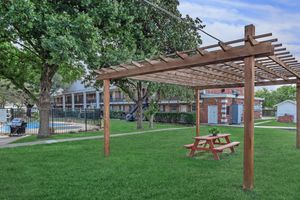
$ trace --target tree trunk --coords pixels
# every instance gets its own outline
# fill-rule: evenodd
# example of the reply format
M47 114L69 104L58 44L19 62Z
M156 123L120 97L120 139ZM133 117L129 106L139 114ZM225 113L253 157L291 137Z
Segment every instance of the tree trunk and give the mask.
M142 84L140 81L137 84L137 111L136 115L137 123L137 129L142 129L143 127L142 128L143 114L143 107L142 109L143 105Z
M151 114L149 118L149 128L153 129L154 127L154 118L155 114Z
M26 103L25 106L26 104L26 116L30 118L31 118L31 111L34 105Z
M50 91L52 84L52 79L54 75L57 67L45 64L43 69L40 80L40 92L38 104L39 110L40 119L39 124L38 138L44 138L49 136L50 134L49 123L50 111L51 107L50 96Z

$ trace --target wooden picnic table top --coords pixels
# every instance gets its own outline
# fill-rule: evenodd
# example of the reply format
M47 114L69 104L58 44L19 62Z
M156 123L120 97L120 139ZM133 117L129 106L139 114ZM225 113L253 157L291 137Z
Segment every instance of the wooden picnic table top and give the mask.
M207 135L194 137L194 139L205 140L212 140L220 138L223 138L231 135L232 134L225 133L223 134L218 134L217 136Z

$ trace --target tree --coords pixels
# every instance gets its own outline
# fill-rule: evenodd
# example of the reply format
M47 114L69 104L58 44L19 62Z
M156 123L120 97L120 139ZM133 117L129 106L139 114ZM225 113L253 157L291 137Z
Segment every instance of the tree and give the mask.
M0 77L0 108L4 108L6 104L10 103L19 107L23 105L23 104L30 103L31 99L21 90L18 89L12 84L7 80L1 79Z
M256 91L255 96L258 97L264 98L263 107L271 108L275 105L283 101L288 100L295 100L296 98L296 87L291 85L289 86L282 86L278 88L275 90L271 91L265 88L259 89L261 90Z
M187 15L185 19L185 23L181 23L163 14L159 11L146 4L132 0L126 2L126 11L132 18L132 23L134 23L136 27L134 30L134 39L132 44L135 48L134 55L127 58L137 60L143 59L146 57L152 57L156 55L172 53L176 51L179 51L196 48L201 43L200 36L196 29L190 27L195 27L200 26L201 21L198 19L194 20ZM152 93L148 91L151 87L155 88L158 84L146 82L130 80L126 79L126 80L117 81L114 83L124 91L129 97L133 101L137 104L137 128L140 129L142 128L143 111L142 106L144 98L148 98ZM176 15L181 17L181 15L178 9L179 1L159 1L160 5ZM153 100L149 107L156 108L155 104L156 100ZM163 89L164 84L160 84L159 88ZM174 92L177 88L175 87L171 90ZM167 90L171 88L166 85ZM153 114L149 115L153 118Z
M184 101L190 103L194 102L194 93L192 89L182 86L173 85L167 84L153 83L148 87L149 99L149 106L145 112L145 114L148 118L149 122L149 128L153 128L155 114L160 111L159 110L159 102L162 100L168 100L172 99L173 100Z
M57 0L53 1L43 0L2 0L0 4L0 43L7 46L14 58L14 62L10 63L9 55L5 57L8 62L3 64L8 68L12 69L6 74L9 80L17 75L24 75L26 79L20 76L12 82L16 85L34 100L40 111L40 125L38 137L46 137L50 134L48 129L49 121L50 97L54 74L61 74L63 78L77 76L94 69L132 60L136 60L158 54L196 47L200 40L197 31L186 24L179 24L175 21L158 14L156 11L139 1L131 0L89 0L73 1ZM39 85L38 97L31 94L26 87L28 77L36 74ZM163 1L161 4L175 14L179 14L177 9L178 1ZM190 18L186 17L187 23L197 23ZM22 64L26 65L25 69Z
M54 1L40 0L5 0L0 2L0 41L6 45L14 44L12 53L16 55L16 65L5 65L9 68L18 69L17 74L22 73L27 77L27 73L32 74L28 71L25 71L21 65L22 61L17 55L21 52L30 56L26 61L31 60L33 64L29 67L38 75L39 87L39 94L37 98L30 94L24 86L22 80L16 79L12 82L17 85L35 101L38 106L40 113L40 125L38 137L47 137L49 134L48 126L49 122L50 94L54 75L59 72L63 77L78 74L83 74L86 68L94 69L108 64L108 59L111 63L119 59L125 59L131 50L131 38L133 38L128 29L133 27L131 24L131 17L124 12L123 3L118 1L105 0L101 1L93 0L71 1L58 0ZM16 75L12 69L10 73L6 73L8 79ZM118 49L122 49L121 53Z

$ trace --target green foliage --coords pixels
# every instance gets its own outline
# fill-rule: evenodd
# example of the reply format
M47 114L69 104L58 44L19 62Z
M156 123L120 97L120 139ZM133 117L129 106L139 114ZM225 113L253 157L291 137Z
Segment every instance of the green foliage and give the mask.
M208 132L214 135L218 135L216 134L220 133L220 130L216 127L212 127L214 128L210 128L209 127Z
M110 113L110 118L113 119L125 119L126 115L127 114L123 111L115 111L111 110Z
M196 116L196 114L195 113L181 112L159 112L158 114L157 112L154 118L154 121L158 122L167 123L171 123L188 124L195 124Z
M255 95L256 97L260 97L265 99L263 103L263 107L271 108L275 105L283 101L288 100L295 100L296 96L296 87L294 86L282 86L272 91L265 88L256 91Z
M185 19L186 23L180 23L165 16L141 1L131 0L101 0L64 1L30 0L8 0L0 2L0 42L8 46L9 54L3 53L5 62L1 63L6 69L2 75L23 91L43 110L49 109L50 95L55 75L60 74L64 80L73 80L94 69L128 61L141 59L155 55L195 48L201 43L199 34L196 29L191 28L190 24L199 25L200 21L191 19L188 15ZM177 9L179 1L165 1L155 2L177 15L181 15ZM45 126L47 118L46 114L41 116L41 121ZM93 73L86 77L94 80ZM45 127L43 131L47 135ZM29 89L29 85L33 90Z
M40 119L39 112L35 112L32 114L32 118L36 120L39 120Z
M158 102L152 101L149 103L149 105L145 112L144 111L145 116L149 119L151 115L155 115L158 111L159 113L159 105L156 103Z

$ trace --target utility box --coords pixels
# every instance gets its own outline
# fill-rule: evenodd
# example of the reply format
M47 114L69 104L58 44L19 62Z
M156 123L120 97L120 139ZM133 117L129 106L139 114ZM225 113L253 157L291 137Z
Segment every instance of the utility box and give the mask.
M231 112L232 124L241 124L242 122L243 106L244 105L238 104L233 104L231 107Z

